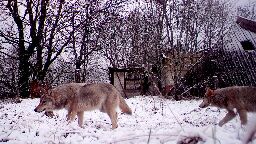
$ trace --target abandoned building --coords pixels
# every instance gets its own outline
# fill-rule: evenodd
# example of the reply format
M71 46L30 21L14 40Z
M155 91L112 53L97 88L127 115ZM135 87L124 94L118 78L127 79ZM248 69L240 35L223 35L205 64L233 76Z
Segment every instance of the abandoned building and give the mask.
M231 86L256 86L256 26L256 22L242 17L237 17L236 23L232 29L232 34L230 37L231 42L227 45L223 47L217 47L214 49L210 49L203 56L184 76L184 81L180 82L182 83L180 87L177 87L177 95L189 94L190 95L202 97L205 91L205 87L208 86L214 88L219 88Z
M185 75L191 67L192 66L202 57L202 53L200 52L195 53L189 52L184 52L170 51L165 54L167 55L163 55L162 62L162 68L161 72L162 78L161 76L162 84L163 87L162 94L165 96L169 94L176 84L175 85L175 81L179 81L179 78L184 77Z
M168 98L174 96L175 99L180 99L175 96L184 97L202 97L205 92L205 87L219 88L231 86L245 86L247 85L256 86L256 22L238 16L236 22L230 31L233 33L226 38L231 41L223 47L217 46L212 49L205 49L198 52L178 52L174 50L166 53L162 55L161 84L161 88L155 84L155 87L159 87L158 92L161 90L162 95ZM145 70L142 68L109 68L109 72L110 82L119 89L124 97L128 97L143 94L143 85L147 79L145 79Z

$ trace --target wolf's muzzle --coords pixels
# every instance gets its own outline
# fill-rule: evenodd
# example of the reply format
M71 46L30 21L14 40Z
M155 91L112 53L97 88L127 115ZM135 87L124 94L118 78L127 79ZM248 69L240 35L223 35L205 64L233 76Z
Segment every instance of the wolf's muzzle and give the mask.
M45 110L39 110L36 108L33 110L36 112L41 112Z
M34 111L37 112L39 111L35 108Z
M203 104L200 104L199 107L201 108L205 108L207 106Z

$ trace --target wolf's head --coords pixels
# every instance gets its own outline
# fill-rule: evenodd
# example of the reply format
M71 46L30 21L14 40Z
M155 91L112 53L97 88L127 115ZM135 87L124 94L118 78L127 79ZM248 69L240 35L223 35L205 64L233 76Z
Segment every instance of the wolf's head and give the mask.
M39 105L34 109L35 112L50 111L54 110L55 108L55 101L53 97L52 98L51 94L46 93L41 96Z
M211 99L213 98L214 94L214 90L213 90L209 88L207 88L203 101L199 106L200 108L204 108L210 105L211 103Z

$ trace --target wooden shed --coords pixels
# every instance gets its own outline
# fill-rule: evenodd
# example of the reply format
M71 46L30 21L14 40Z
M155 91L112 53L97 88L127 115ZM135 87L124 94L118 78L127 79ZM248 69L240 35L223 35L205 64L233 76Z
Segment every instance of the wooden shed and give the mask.
M123 97L129 97L133 96L140 95L142 91L142 87L144 75L144 68L115 68L109 67L109 75L110 83L114 85L121 93Z

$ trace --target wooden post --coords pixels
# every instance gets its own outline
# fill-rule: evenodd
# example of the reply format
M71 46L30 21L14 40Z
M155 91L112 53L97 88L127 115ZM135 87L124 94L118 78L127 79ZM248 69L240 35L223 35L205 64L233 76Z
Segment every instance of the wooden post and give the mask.
M80 69L81 64L79 60L77 60L76 63L75 76L75 81L76 83L80 83L81 81L81 73L80 75L81 71L81 67Z
M218 77L217 76L213 76L214 88L215 89L219 88L218 87Z

